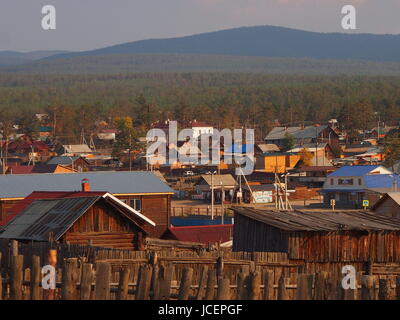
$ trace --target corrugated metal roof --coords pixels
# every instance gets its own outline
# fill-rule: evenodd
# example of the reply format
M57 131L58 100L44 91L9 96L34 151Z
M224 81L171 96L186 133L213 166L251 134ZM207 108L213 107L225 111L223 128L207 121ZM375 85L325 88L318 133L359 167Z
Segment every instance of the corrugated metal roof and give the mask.
M46 163L48 164L52 164L67 165L71 165L73 161L75 161L81 157L75 156L71 157L63 156L57 156L52 158Z
M382 166L378 165L357 165L355 166L344 166L340 168L331 174L330 173L329 177L340 176L363 176L376 169Z
M284 139L286 134L292 135L295 139L313 139L317 136L324 130L328 127L327 125L324 125L320 126L310 126L302 128L303 127L276 127L271 130L266 137L265 140L279 140Z
M232 209L237 213L248 217L254 220L258 221L285 231L328 231L351 230L378 231L400 231L400 220L370 213L363 211L339 211L331 212L327 211L315 212L282 212L240 207Z
M0 198L24 198L34 191L49 190L55 190L76 191L81 189L81 183L82 179L89 179L92 191L106 191L115 194L173 193L173 190L151 172L137 171L128 172L122 171L108 172L93 172L57 174L40 174L0 175Z
M54 240L58 240L72 225L75 221L85 213L100 197L97 196L93 197L87 197L47 200L37 200L32 203L19 215L6 226L4 232L0 233L0 238L40 241L48 241L50 233L53 233Z
M202 175L201 177L207 184L211 186L211 180L212 178L213 180L213 184L215 188L216 188L222 184L224 186L234 186L236 185L236 181L231 174L224 174L220 175L216 174L217 175L213 175L213 178L212 177L212 175Z

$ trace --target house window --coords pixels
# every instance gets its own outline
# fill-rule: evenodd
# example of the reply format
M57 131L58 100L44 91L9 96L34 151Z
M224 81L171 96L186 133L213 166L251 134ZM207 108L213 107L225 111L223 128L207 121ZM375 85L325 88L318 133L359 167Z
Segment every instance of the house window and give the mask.
M134 209L138 211L141 211L141 200L139 199L131 199L130 202L130 206Z
M330 185L334 185L334 179L330 179Z
M339 185L353 185L353 179L339 179L338 182Z
M358 184L361 185L362 185L362 180L360 179L358 179Z

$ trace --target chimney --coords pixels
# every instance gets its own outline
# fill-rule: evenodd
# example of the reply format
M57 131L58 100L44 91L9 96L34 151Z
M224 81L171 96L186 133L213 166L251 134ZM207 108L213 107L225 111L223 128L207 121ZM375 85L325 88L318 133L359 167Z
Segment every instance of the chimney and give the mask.
M90 192L90 183L88 179L83 179L81 182L82 188L82 192Z

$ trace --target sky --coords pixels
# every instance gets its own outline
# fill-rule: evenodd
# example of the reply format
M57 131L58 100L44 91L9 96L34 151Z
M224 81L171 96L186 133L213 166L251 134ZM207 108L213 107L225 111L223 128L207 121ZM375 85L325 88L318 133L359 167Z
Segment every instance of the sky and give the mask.
M400 0L0 0L0 50L30 51L37 50L56 50L79 51L95 49L116 44L151 38L169 38L244 26L267 25L281 26L319 32L349 32L341 28L341 8L345 5L354 5L356 9L357 27L353 32L385 34L400 34ZM56 30L43 30L41 23L44 16L41 12L44 5L53 5L56 9Z

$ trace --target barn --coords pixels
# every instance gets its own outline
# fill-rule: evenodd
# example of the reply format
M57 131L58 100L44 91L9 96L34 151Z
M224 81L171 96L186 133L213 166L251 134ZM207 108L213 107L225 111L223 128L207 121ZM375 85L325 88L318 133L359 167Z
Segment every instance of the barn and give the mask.
M111 248L138 250L143 249L145 239L148 233L144 230L146 226L155 227L154 222L109 193L91 192L82 192L78 195L44 199L38 199L26 202L26 206L23 210L0 229L0 239L11 239L29 242L39 242L56 241L62 243L89 245Z
M292 261L297 261L317 263L344 263L349 262L357 264L370 263L387 263L400 262L400 220L374 214L364 211L306 211L284 212L257 209L246 207L235 207L234 212L233 251L262 252L280 252L287 253L288 258Z

